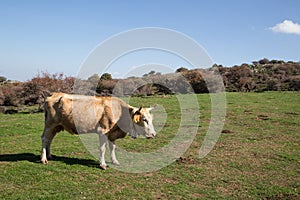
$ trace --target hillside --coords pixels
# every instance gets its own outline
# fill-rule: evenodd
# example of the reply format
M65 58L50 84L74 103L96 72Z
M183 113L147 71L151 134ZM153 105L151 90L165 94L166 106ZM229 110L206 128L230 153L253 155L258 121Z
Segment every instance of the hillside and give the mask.
M193 69L189 70L183 67L178 68L174 73L168 74L163 74L152 71L142 77L132 77L125 79L113 79L110 74L105 73L100 77L96 74L92 75L88 80L79 80L73 77L68 77L62 74L56 74L42 73L26 82L8 82L4 76L0 76L0 106L8 106L29 105L42 104L43 98L53 92L57 91L70 93L74 92L83 94L92 95L96 94L101 95L113 95L122 96L130 95L139 96L160 94L187 93L200 93L217 92L221 90L220 85L214 83L212 74L220 74L223 80L226 92L252 92L275 91L300 91L300 62L298 62L262 59L251 64L243 64L238 66L226 67L215 64L210 68L205 70L201 69ZM210 81L212 85L209 91L204 76Z

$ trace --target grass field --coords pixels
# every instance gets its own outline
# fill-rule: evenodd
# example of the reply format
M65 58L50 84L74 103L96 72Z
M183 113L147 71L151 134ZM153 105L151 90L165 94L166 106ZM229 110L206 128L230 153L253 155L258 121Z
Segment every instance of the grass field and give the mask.
M50 161L48 165L39 164L39 157L41 146L40 136L43 129L43 114L30 114L0 115L0 199L300 199L300 93L284 92L270 92L267 93L227 93L227 112L224 130L215 147L205 158L199 160L199 150L210 122L210 99L208 94L197 95L200 107L200 125L197 135L189 149L176 161L158 171L145 173L127 173L111 168L105 171L98 169L98 162L83 145L79 137L73 136L65 132L59 133L55 138L52 145L52 152L54 159ZM140 138L133 140L129 137L118 141L117 145L129 151L146 152L163 147L173 138L180 122L178 103L174 95L166 98L157 97L141 98L131 98L130 103L136 106L158 104L164 107L168 117L166 123L159 133L156 139L148 140Z

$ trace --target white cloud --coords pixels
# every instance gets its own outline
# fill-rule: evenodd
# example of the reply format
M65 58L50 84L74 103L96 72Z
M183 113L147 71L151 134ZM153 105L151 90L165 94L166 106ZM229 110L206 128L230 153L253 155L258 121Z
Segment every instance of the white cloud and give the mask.
M283 33L292 34L296 34L300 35L300 25L290 20L285 20L281 23L277 24L273 27L269 28L274 32Z

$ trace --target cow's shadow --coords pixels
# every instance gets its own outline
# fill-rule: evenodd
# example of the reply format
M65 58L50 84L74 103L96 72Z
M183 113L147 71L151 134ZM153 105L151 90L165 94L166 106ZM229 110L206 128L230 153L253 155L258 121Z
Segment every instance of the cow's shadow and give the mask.
M28 161L34 163L40 163L40 155L36 155L32 153L21 153L17 154L0 154L0 162L9 162ZM83 165L85 166L98 168L100 166L99 165L96 160L88 159L75 158L69 157L52 155L52 158L50 162L52 161L53 162L57 161L65 163L68 165Z

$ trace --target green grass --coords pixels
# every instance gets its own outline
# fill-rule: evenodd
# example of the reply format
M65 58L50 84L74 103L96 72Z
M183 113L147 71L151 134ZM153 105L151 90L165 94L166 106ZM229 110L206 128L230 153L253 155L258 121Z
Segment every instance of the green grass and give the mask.
M197 135L189 149L180 159L158 171L138 174L127 173L111 168L105 171L98 169L98 162L83 145L79 137L73 136L65 132L59 133L55 138L52 145L52 153L55 157L46 165L39 164L39 158L41 143L40 136L43 130L43 114L28 114L0 115L0 199L164 199L300 199L300 105L300 93L284 92L285 93L271 92L269 93L227 93L227 113L224 129L228 132L222 134L213 150L203 159L198 158L200 148L210 121L210 102L209 95L197 95L200 107L200 125ZM167 98L158 97L140 98L131 98L130 103L137 106L142 105L148 106L156 103L165 109L168 117L164 126L156 119L154 123L162 129L154 140L139 139L133 141L130 137L117 141L118 146L132 152L150 152L154 149L158 149L169 143L177 131L180 121L177 98L172 96Z

